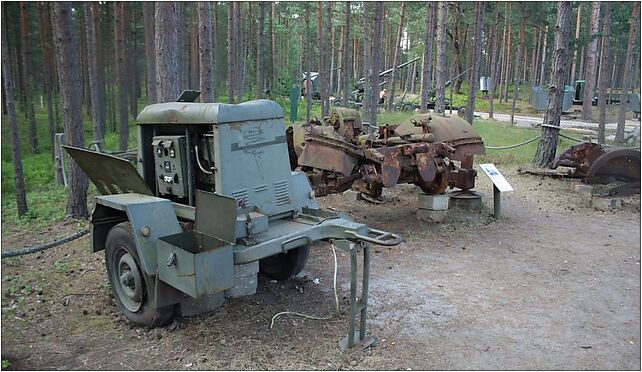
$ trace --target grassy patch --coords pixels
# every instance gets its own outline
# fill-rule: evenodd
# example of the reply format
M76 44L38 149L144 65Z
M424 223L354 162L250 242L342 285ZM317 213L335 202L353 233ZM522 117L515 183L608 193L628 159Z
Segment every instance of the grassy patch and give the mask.
M511 127L509 123L495 121L493 120L476 120L473 125L484 141L486 146L494 147L514 145L536 137L541 134L541 129ZM515 165L526 164L530 164L533 158L538 144L537 140L522 146L510 149L487 149L486 155L476 157L475 163L491 162L497 164L510 164ZM561 138L558 143L557 153L570 146L576 142Z

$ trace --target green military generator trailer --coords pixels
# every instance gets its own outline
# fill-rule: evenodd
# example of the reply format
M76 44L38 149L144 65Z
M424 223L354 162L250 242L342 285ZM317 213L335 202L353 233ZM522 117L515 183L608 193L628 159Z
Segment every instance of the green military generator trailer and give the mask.
M146 106L138 116L138 169L124 159L83 149L66 147L67 151L91 179L99 191L91 217L91 251L105 251L107 273L113 293L125 316L134 323L149 326L166 325L176 315L193 315L209 311L221 305L225 298L255 294L258 271L279 281L295 275L303 269L313 242L328 241L348 252L351 259L351 304L348 334L343 344L352 347L357 341L365 341L369 267L369 244L396 245L402 241L398 235L377 230L350 220L344 214L320 209L305 174L290 169L282 108L270 100L257 100L238 104L175 102ZM357 254L363 254L361 293L357 300ZM355 330L358 315L360 319L359 330Z

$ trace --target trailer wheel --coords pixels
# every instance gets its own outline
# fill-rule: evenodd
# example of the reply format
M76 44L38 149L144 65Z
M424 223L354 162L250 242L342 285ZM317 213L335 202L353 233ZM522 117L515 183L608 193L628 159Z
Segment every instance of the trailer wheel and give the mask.
M259 269L261 273L275 280L285 280L300 273L303 269L308 258L310 248L308 244L288 251L287 253L283 253L264 258L259 261Z
M173 319L174 305L155 309L155 280L142 271L130 225L127 221L114 226L109 232L106 241L105 258L108 277L112 292L122 311L129 320L137 324L155 327L167 324Z

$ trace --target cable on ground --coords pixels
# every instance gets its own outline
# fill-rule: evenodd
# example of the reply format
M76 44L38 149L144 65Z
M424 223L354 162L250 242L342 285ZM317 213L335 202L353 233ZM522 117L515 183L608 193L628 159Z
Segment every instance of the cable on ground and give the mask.
M2 252L1 257L2 259L11 257L15 257L35 253L56 247L79 238L89 233L89 229L84 229L65 238L48 243L38 246L20 249L8 251L9 252Z
M279 317L283 315L293 315L315 320L328 320L334 317L339 311L339 303L337 291L337 274L338 270L337 255L335 246L333 244L331 245L332 249L334 258L334 266L333 285L335 301L335 313L328 316L322 317L318 316L314 316L301 313L289 311L280 312L276 314L272 317L270 325L270 329L272 329L274 325L275 320Z

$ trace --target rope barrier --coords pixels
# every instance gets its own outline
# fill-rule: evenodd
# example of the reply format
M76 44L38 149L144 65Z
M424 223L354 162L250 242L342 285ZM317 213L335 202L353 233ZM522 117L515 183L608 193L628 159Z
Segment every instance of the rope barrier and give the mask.
M6 252L2 252L1 257L2 259L11 257L15 257L30 254L36 253L42 251L61 245L79 238L89 233L89 229L84 229L65 238L48 243L38 246L20 249L10 251Z
M542 136L540 135L520 143L512 145L502 146L485 146L486 149L497 150L502 150L515 148L526 145L539 139ZM558 135L563 138L577 142L585 142L585 141L565 135L560 132ZM554 126L546 125L548 127L559 130L564 129ZM602 146L608 146L607 144Z
M509 149L519 147L535 141L539 139L542 136L537 136L533 138L528 140L514 145L504 146L485 146L486 149L498 150Z

